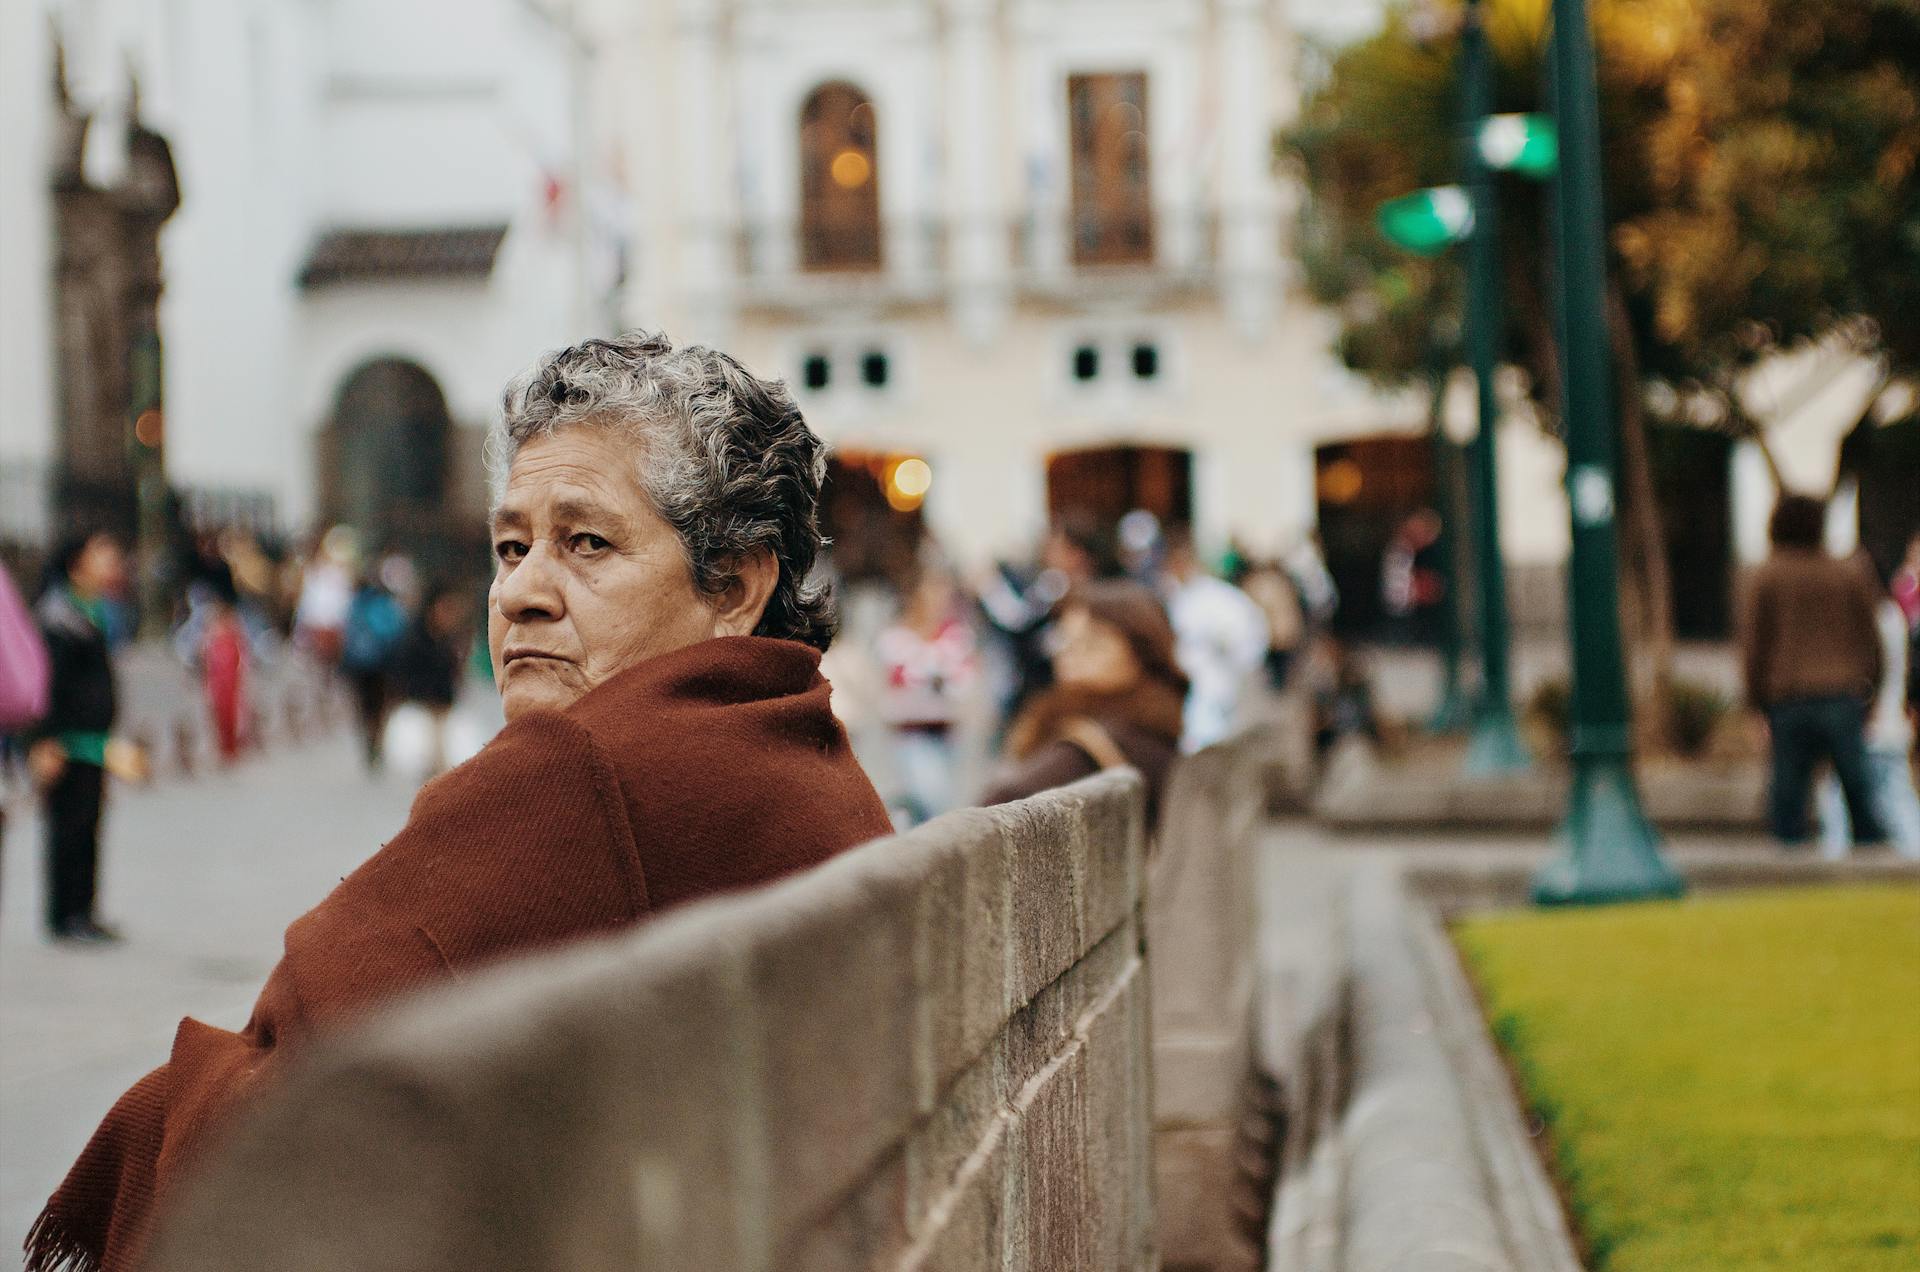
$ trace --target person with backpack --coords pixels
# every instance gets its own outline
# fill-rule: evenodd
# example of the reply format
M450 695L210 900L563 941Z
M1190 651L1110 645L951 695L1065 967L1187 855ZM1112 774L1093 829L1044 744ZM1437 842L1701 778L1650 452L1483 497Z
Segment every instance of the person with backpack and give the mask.
M425 746L418 768L423 777L434 777L451 765L447 733L449 716L457 701L467 637L467 601L462 590L446 584L434 584L427 589L418 613L397 642L389 658L391 687L401 706L394 714L393 731L399 732L403 711L420 715ZM404 767L403 743L395 742L396 761Z
M408 621L402 604L377 576L369 572L358 581L349 605L343 629L340 665L352 688L368 771L379 773L383 762L382 741L389 704L389 672L393 654L406 630Z

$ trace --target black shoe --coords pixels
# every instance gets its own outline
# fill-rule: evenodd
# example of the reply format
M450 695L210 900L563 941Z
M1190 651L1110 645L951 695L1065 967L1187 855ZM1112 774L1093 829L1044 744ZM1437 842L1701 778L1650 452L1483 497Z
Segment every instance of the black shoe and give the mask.
M68 920L55 934L56 940L78 944L108 944L120 942L123 937L112 928L99 924L90 919Z

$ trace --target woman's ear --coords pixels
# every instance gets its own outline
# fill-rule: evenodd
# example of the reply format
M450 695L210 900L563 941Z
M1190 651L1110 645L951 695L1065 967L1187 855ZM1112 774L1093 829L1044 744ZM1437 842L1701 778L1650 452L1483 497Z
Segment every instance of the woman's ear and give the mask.
M714 601L716 636L751 636L759 625L779 578L779 565L770 549L758 547L737 562L733 584Z

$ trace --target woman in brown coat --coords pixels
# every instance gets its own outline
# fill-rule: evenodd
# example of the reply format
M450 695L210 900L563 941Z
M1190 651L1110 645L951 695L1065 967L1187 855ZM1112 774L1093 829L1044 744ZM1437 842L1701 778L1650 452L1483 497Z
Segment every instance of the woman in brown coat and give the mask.
M1175 661L1173 632L1162 604L1147 587L1130 581L1104 580L1078 585L1063 602L1054 635L1055 684L1024 707L1009 730L1004 768L983 795L982 803L1002 803L1072 782L1112 766L1129 765L1140 771L1146 780L1149 824L1153 825L1166 777L1178 753L1187 680Z
M173 1190L242 1109L311 1043L399 993L535 949L628 926L673 905L798 871L889 830L886 813L831 713L817 658L832 634L827 596L806 580L821 541L816 511L825 457L788 395L721 354L645 335L583 344L549 356L510 386L494 451L505 472L492 520L497 569L489 603L489 642L508 725L483 752L422 790L404 830L287 931L284 955L239 1034L183 1020L169 1059L117 1102L35 1224L27 1242L29 1271L135 1267Z

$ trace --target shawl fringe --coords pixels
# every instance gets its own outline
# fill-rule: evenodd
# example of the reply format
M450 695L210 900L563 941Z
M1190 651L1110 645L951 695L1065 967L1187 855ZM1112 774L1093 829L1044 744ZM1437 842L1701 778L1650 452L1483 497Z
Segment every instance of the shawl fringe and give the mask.
M51 1204L43 1210L30 1229L23 1245L26 1255L24 1272L100 1272L100 1255L91 1249L72 1230L66 1219Z

